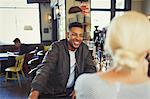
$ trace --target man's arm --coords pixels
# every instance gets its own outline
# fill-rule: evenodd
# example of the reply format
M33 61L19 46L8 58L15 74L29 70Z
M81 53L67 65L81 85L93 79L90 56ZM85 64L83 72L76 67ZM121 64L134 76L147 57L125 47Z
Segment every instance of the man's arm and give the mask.
M50 77L49 77L51 73L53 73L55 69L56 63L57 65L58 55L58 46L55 44L52 45L52 46L46 54L41 64L43 65L36 73L36 75L32 82L31 87L32 89L38 91L39 93L43 92L44 89L47 88L47 82Z
M92 60L92 56L89 50L88 49L88 53L86 58L85 59L85 68L84 66L85 71L83 72L92 73L96 72L96 63L95 65L93 58Z
M21 55L25 54L29 52L29 47L28 49L29 45L25 44L21 44L20 48L19 55Z
M39 91L34 90L32 91L31 92L29 96L28 99L38 99L39 95Z

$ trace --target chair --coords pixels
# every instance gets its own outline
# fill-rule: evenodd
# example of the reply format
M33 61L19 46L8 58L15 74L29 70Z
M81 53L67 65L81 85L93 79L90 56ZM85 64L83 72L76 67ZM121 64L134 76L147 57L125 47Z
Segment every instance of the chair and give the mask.
M47 45L47 47L45 44L44 48L44 52L47 52L48 50L51 46Z
M9 67L5 69L6 74L5 79L6 83L7 81L8 80L18 80L19 85L21 88L21 84L19 72L21 72L24 79L26 79L25 76L24 72L23 71L23 67L25 55L18 55L20 56L16 56L15 60L16 58L16 61L15 66ZM12 77L8 77L8 72L11 72L12 73ZM17 75L14 75L15 74Z
M28 62L28 63L30 70L28 74L29 74L30 81L31 80L32 80L36 74L36 72L41 66L40 64L40 66L38 65L42 62L44 55L44 51L42 50L40 51L38 51L36 55L34 55L32 59L29 61ZM48 49L47 48L47 50L48 50Z
M29 66L28 65L28 61L30 61L32 59L33 55L34 54L27 53L25 56L24 61L23 70L25 74L26 77L29 77L28 73L30 70Z

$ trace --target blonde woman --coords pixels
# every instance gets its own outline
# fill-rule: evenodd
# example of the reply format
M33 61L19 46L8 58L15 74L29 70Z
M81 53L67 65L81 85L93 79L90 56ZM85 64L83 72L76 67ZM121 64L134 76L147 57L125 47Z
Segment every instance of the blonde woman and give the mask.
M148 63L145 57L149 51L150 47L150 23L147 17L144 15L140 13L134 11L130 11L125 13L125 14L114 19L112 21L109 27L107 32L105 48L112 54L113 60L113 65L111 69L106 72L102 73L100 72L93 74L84 74L79 77L76 82L75 87L76 95L77 99L150 99L150 79L147 75L148 67Z

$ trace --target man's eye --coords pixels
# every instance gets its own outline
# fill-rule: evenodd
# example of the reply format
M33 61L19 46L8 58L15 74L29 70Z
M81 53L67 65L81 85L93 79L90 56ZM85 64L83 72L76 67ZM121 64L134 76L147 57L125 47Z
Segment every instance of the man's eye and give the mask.
M80 37L83 37L83 35L80 35Z
M77 36L77 34L73 33L72 32L72 36Z

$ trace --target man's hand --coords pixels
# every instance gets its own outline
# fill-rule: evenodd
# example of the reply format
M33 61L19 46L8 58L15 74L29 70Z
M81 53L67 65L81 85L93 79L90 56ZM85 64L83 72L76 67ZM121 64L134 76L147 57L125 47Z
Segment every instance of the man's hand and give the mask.
M72 99L76 99L76 96L75 91L74 89L70 95L71 97L72 95Z
M28 98L29 99L38 99L39 93L38 91L34 90L32 91L31 92Z

